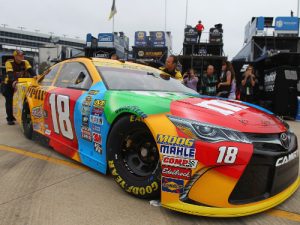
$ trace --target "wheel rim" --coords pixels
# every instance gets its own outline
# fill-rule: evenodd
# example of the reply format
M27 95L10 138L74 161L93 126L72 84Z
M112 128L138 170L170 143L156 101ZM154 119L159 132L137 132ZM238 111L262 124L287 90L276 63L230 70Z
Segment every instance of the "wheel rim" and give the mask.
M158 166L159 160L159 155L157 149L156 144L151 135L148 131L142 130L136 130L130 134L125 137L122 146L122 152L121 157L130 173L139 176L143 177L148 176L155 173Z

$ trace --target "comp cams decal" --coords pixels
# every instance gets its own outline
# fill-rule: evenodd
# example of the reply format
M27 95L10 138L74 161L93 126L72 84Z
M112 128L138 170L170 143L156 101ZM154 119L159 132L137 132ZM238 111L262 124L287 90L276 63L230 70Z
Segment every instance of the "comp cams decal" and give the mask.
M189 139L181 137L158 134L157 137L157 143L160 144L160 152L161 154L175 157L180 157L184 158L195 159L195 157L196 151L194 147L195 143L195 139Z
M162 163L162 165L166 165L178 167L187 168L193 168L193 169L197 167L198 161L198 160L189 159L181 158L177 158L170 156L163 156Z

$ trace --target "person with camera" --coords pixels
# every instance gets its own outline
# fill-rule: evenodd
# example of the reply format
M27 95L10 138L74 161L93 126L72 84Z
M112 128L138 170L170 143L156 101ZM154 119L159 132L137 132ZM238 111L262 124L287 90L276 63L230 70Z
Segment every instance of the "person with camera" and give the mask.
M195 73L195 70L193 69L189 69L188 72L184 73L183 78L183 82L185 86L194 90L197 91L197 88L198 78Z
M6 74L3 81L1 90L3 95L4 96L6 101L5 104L7 117L7 121L8 125L14 125L15 117L14 119L13 112L13 96L15 87L19 78L32 77L36 77L36 75L30 64L27 60L24 60L24 55L23 51L18 50L14 50L13 55L14 59L6 61L5 66L6 70Z
M204 74L202 78L201 85L202 94L205 95L212 96L216 96L217 92L218 77L217 76L215 73L215 70L213 65L208 65L206 73Z
M249 65L244 73L242 77L240 94L240 100L243 101L251 103L253 103L253 98L254 92L253 94L254 87L256 83L256 78L254 74L254 69L253 67Z

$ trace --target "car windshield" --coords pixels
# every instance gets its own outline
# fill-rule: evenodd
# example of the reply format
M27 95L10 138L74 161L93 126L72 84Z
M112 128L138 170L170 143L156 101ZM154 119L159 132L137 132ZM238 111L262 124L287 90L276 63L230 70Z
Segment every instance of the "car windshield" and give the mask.
M159 70L155 69L146 71L147 70L135 69L121 68L105 67L101 67L97 66L97 68L104 80L104 81L110 90L123 90L146 91L154 91L175 92L186 93L194 95L198 93L191 89L186 87L179 81L175 79L171 78L166 74Z

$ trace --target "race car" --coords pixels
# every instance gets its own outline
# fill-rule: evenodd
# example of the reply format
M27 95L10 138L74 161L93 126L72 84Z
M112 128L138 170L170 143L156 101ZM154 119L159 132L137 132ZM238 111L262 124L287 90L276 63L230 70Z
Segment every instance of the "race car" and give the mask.
M27 138L44 140L56 151L104 174L109 170L116 182L124 191L139 198L154 199L159 198L163 207L190 214L217 217L236 217L257 213L280 204L296 191L300 183L299 172L299 154L297 146L297 138L285 122L265 109L243 102L205 96L201 96L196 92L157 69L133 63L113 60L81 57L66 60L54 65L37 79L19 79L14 97L14 108L15 116Z

